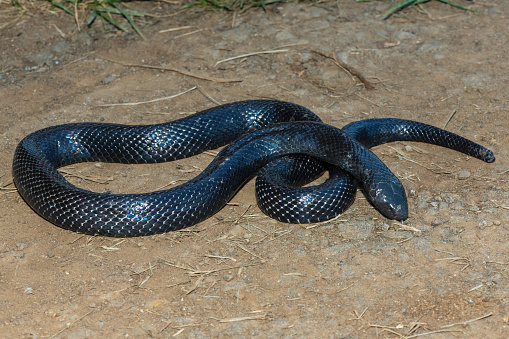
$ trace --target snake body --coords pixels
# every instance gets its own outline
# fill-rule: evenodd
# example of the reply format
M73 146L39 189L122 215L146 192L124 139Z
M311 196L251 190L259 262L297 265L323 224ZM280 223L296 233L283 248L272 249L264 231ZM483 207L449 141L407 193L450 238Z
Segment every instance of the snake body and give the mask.
M259 169L282 157L297 154L304 154L337 167L338 177L354 178L353 188L359 184L372 204L387 217L403 221L408 215L406 197L402 184L383 163L361 143L373 147L363 139L364 134L353 137L340 129L322 123L314 113L299 105L279 101L253 100L222 105L170 123L134 126L104 123L78 123L53 126L34 132L23 139L16 149L13 162L13 180L20 194L37 213L60 227L82 233L124 237L154 234L181 229L205 220L220 210L247 180L254 176ZM166 190L142 194L108 194L91 192L72 186L56 168L78 162L91 161L130 163L154 163L179 159L222 146L237 139L235 143L225 147L202 173L185 184ZM313 162L318 167L310 172L319 172L322 165L311 159L286 160L295 163L297 167L306 168L305 161ZM494 161L493 153L479 145L473 143L485 156L485 161ZM302 174L301 182L310 181L309 174ZM291 179L282 184L287 185L300 181ZM367 141L377 136L366 136ZM371 130L368 122L366 128Z

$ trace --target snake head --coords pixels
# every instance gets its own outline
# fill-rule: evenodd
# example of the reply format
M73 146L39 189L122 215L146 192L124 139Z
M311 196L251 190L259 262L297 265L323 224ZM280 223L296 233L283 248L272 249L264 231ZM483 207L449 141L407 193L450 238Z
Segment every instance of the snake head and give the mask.
M381 181L377 183L373 189L369 190L368 197L381 214L390 219L401 221L408 219L408 206L404 188L398 179L397 181Z

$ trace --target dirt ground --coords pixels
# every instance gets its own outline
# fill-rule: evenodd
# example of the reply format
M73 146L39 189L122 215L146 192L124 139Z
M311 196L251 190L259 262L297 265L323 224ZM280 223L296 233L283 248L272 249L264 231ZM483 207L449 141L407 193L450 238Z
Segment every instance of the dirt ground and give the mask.
M297 337L342 338L378 337L493 338L509 337L509 162L508 21L509 1L457 1L485 14L480 17L433 0L384 20L382 15L391 2L328 1L321 3L280 4L242 12L180 11L177 4L168 2L132 3L128 6L153 14L138 21L147 41L131 32L123 33L97 22L89 28L81 22L79 31L72 17L38 3L28 4L22 16L4 0L0 2L0 185L0 332L3 338L187 338ZM401 178L409 196L410 218L403 224L384 219L359 193L353 206L337 220L313 225L288 225L266 218L256 206L253 181L247 184L226 208L211 219L183 231L141 238L125 239L86 236L60 229L35 214L15 191L11 179L12 157L17 143L30 132L61 123L93 121L145 124L169 121L223 103L254 98L270 98L294 102L310 108L328 123L339 127L358 119L392 117L412 119L446 128L493 149L498 160L491 165L436 146L403 142L375 147L374 152ZM180 162L155 165L82 164L63 169L72 183L91 190L118 193L150 191L195 177L214 157L204 154ZM329 52L360 71L376 86L370 90L315 49ZM224 59L261 51L272 52L242 57L216 64ZM179 97L156 101L195 88ZM169 69L149 69L152 65Z

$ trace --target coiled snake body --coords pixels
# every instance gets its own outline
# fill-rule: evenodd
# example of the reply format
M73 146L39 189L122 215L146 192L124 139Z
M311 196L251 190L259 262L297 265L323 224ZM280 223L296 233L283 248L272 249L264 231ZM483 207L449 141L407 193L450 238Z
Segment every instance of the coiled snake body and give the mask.
M78 123L53 126L34 132L22 140L16 149L13 162L13 180L20 194L37 213L57 225L81 233L114 236L140 236L176 230L201 222L219 211L233 196L243 184L263 168L258 178L258 200L263 211L280 220L290 222L312 222L330 219L345 210L351 204L358 183L372 204L388 218L403 220L408 216L406 197L403 186L390 170L367 148L390 141L401 140L421 141L448 147L489 162L494 162L494 153L477 144L452 133L427 125L405 120L391 119L366 120L350 124L342 130L322 123L314 113L299 105L279 101L253 100L222 105L170 123L134 126L102 123ZM237 139L235 143L225 147L202 173L185 184L167 190L141 194L108 194L91 192L70 185L56 168L78 162L91 161L130 163L155 163L185 158L229 143ZM288 188L287 185L302 184L321 174L325 167L324 163L332 165L330 178L325 184L311 188Z

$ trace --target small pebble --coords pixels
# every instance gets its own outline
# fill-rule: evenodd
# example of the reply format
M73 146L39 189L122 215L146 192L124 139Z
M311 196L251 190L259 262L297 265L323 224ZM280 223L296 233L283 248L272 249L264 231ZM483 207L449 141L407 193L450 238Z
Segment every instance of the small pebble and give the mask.
M469 178L471 174L470 173L469 171L462 169L464 170L461 170L458 176L459 179L465 179Z
M119 103L128 103L130 102L130 98L128 97L123 97L119 99Z
M111 75L106 77L100 82L103 84L108 84L114 81L116 78L115 76L111 76Z
M391 227L388 223L384 222L382 222L381 225L382 230L384 231L388 231Z
M33 289L32 287L28 287L24 290L24 294L30 295L28 294L33 294Z
M223 279L228 282L234 279L234 276L230 274L225 274L224 276L223 274Z

